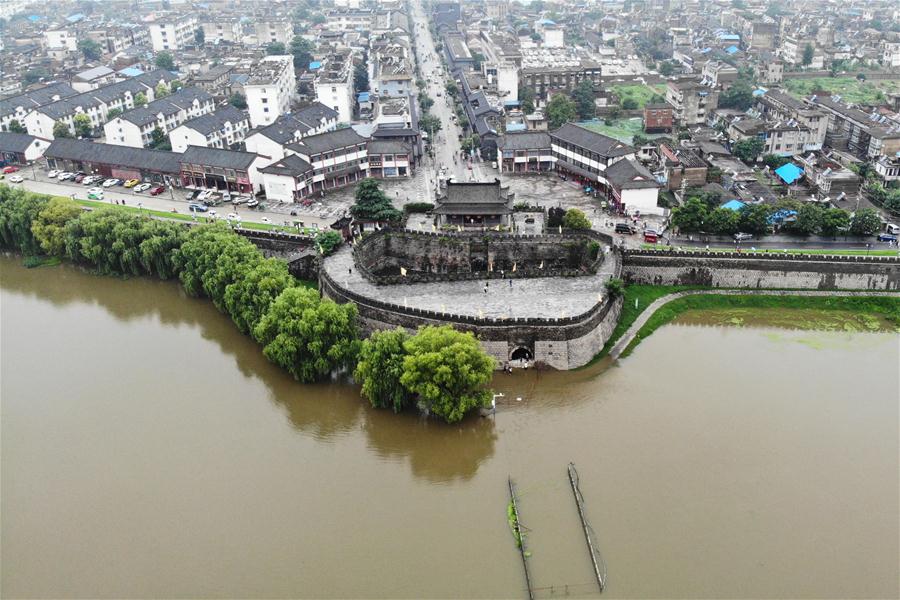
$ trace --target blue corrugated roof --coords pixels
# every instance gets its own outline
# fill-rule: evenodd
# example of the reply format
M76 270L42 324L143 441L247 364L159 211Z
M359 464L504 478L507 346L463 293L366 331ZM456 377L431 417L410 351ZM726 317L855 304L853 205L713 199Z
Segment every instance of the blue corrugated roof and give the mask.
M723 204L719 207L727 209L734 211L738 211L745 207L745 203L742 202L736 199L733 199Z
M803 174L803 170L792 163L786 163L774 171L785 183L790 185L796 181Z
M358 101L361 102L368 102L370 98L370 93L368 92L360 92L358 95Z
M135 77L143 74L144 71L136 67L126 67L126 68L119 70L118 73L127 77Z
M739 48L735 47L737 46L731 45L733 46L727 47L725 51L730 54L735 54L735 53L739 52Z
M315 70L321 68L322 64L320 61L313 61L309 63L309 69L311 70Z
M525 131L527 128L524 123L510 123L506 125L506 132L512 132Z

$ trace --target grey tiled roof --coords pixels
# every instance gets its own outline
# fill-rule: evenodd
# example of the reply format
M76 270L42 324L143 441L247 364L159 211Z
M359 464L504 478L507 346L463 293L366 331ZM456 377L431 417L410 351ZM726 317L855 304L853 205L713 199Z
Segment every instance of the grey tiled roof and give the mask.
M351 128L346 128L303 138L298 142L289 145L289 148L301 154L309 155L322 153L366 142L367 138L362 137Z
M614 157L634 153L635 149L615 139L589 130L581 126L569 123L550 133L551 139L567 142L605 157Z
M294 177L301 176L313 171L311 165L298 156L294 155L288 155L283 159L258 170L262 173L267 173Z
M227 122L234 124L248 119L247 115L242 111L230 105L227 105L212 112L189 120L181 125L187 127L205 135L221 130Z
M79 107L91 107L98 106L102 103L108 103L118 100L128 91L133 95L141 92L146 93L148 88L154 88L160 80L172 81L174 77L169 72L162 70L156 70L136 77L117 82L45 105L40 108L41 112L54 119L58 119L70 115Z
M191 107L194 100L199 100L201 104L212 101L212 96L201 88L194 87L180 89L171 95L154 101L143 107L133 109L122 114L121 119L139 126L147 125L156 121L159 114L166 116L178 113L181 110Z
M15 112L17 108L21 107L27 111L54 102L56 97L65 98L78 95L78 92L71 87L68 83L60 82L21 94L0 100L0 116L11 114Z
M550 149L551 145L549 133L544 132L516 132L505 134L498 142L498 147L504 150Z
M43 154L47 158L64 159L124 167L128 167L157 172L176 174L180 172L180 154L172 152L144 149L125 146L95 143L89 141L64 138L56 138Z
M237 169L247 169L259 155L252 153L197 146L192 145L187 148L183 154L179 155L182 163L188 163L214 167Z
M606 169L605 176L617 189L630 189L653 188L660 187L653 175L648 170L638 163L630 159L622 159L611 165Z
M27 134L7 132L0 132L0 152L16 152L20 153L25 151L33 142L37 138Z

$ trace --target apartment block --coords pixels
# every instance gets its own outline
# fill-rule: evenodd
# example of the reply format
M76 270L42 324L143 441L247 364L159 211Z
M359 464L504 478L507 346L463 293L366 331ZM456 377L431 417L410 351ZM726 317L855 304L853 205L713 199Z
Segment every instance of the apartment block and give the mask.
M247 101L251 126L256 127L268 125L274 122L277 117L290 111L291 103L294 97L296 89L296 80L292 56L284 55L266 57L252 69L250 78L244 85L244 91Z
M133 109L111 120L104 125L104 133L108 144L136 147L146 147L151 145L153 130L158 129L167 134L188 120L213 112L215 108L213 97L199 87L181 88L170 96L150 102L146 106Z
M195 31L198 26L197 18L191 14L169 18L149 24L149 31L151 46L155 52L179 50L195 43Z

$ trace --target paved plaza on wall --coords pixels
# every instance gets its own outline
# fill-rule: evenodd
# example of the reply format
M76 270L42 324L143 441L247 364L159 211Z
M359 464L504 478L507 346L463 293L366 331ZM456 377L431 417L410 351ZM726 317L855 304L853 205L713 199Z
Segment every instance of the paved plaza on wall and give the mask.
M375 300L426 310L479 317L510 318L550 318L571 317L586 312L597 303L604 292L604 284L614 269L617 260L611 252L597 274L580 277L551 277L527 279L500 279L390 285L376 285L365 279L354 266L351 249L345 247L324 261L324 268L336 283L353 292Z

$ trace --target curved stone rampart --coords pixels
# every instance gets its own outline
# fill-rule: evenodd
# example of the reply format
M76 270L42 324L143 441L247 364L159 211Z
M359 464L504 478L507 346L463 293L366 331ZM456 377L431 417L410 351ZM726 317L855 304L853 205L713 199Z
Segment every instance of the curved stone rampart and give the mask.
M320 288L323 295L339 303L352 302L357 305L361 323L367 334L375 330L402 327L413 330L420 326L451 324L463 331L471 331L478 337L486 350L497 359L499 368L518 348L526 348L538 365L564 370L587 364L603 347L616 325L622 304L621 298L613 300L605 297L583 313L569 317L551 318L494 318L434 311L382 301L356 293L341 285L324 269L320 269ZM611 255L610 260L615 262L614 274L618 275L619 265L618 256Z

